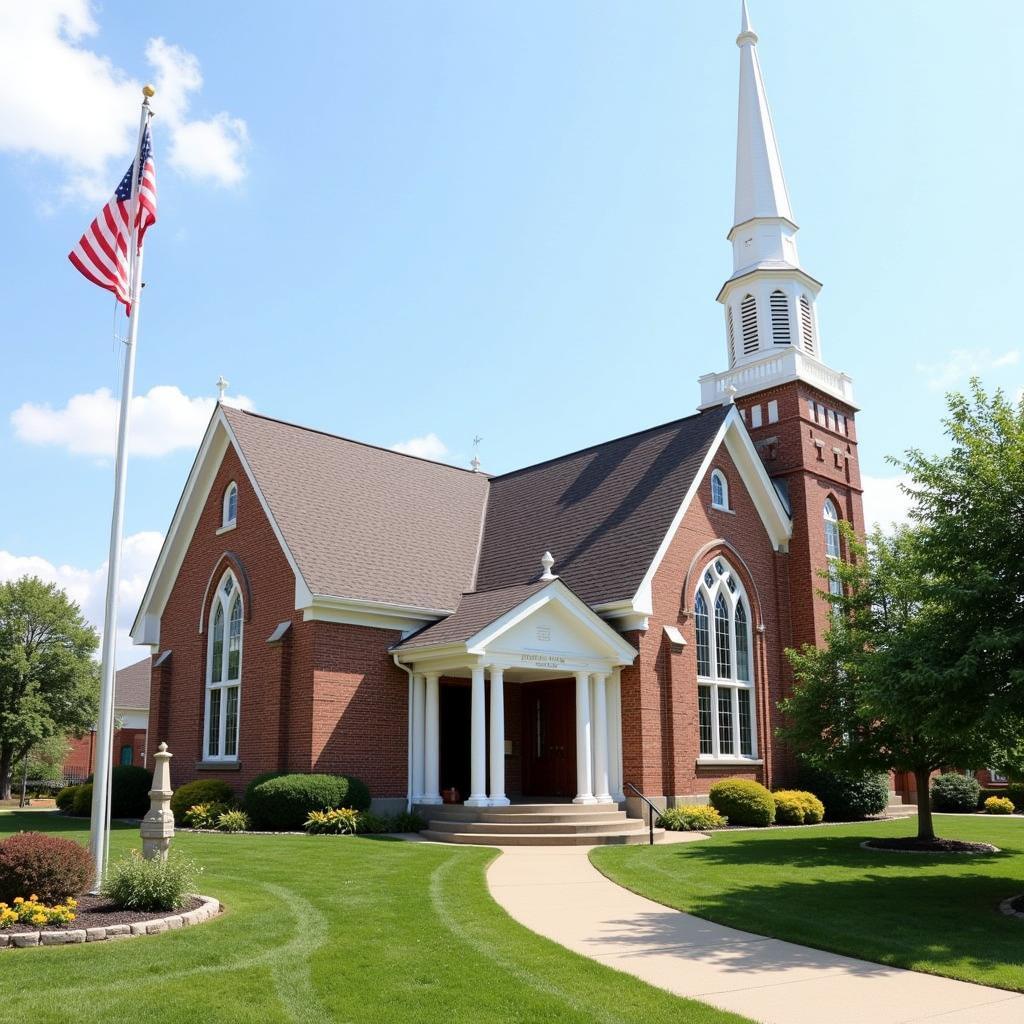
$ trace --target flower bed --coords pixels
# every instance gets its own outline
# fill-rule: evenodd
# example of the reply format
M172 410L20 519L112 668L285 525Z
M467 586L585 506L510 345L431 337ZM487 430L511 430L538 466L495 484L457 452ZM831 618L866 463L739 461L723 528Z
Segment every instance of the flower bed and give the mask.
M860 844L863 849L881 852L936 854L965 854L969 855L990 854L1000 852L999 848L987 843L977 842L966 842L958 840L936 838L929 841L923 841L910 837L869 840Z
M165 912L134 912L117 909L103 896L83 896L78 899L74 918L69 927L56 929L39 928L20 923L0 931L0 948L16 948L59 945L132 938L137 936L157 934L197 924L215 917L222 910L219 901L211 897L196 895L190 897L186 905L169 914Z

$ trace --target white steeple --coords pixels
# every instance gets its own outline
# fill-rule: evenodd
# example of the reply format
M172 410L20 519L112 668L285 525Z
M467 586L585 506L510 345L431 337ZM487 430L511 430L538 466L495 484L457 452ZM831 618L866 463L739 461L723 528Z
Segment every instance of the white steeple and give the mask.
M821 285L802 268L797 247L797 232L757 50L758 38L752 27L746 0L742 0L741 29L736 41L740 54L734 222L728 236L733 248L733 272L717 296L724 307L729 371L702 377L702 407L719 403L731 393L739 397L798 376L852 403L852 382L822 365L816 301Z

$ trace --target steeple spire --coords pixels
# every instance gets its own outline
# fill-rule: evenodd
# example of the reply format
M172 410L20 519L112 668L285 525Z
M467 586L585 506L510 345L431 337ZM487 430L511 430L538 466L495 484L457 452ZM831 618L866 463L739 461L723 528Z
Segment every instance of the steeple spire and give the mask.
M759 39L752 27L746 0L742 0L741 30L736 41L741 51L734 225L739 225L756 218L767 217L780 217L793 222L793 216L756 47Z

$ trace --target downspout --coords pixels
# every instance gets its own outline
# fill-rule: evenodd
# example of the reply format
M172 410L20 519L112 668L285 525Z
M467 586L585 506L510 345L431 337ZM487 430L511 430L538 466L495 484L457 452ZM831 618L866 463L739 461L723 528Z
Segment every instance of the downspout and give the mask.
M393 656L394 664L408 675L407 713L407 813L412 811L412 793L411 784L412 762L412 716L413 710L412 706L413 700L413 670L403 665L399 660L398 654L394 652Z

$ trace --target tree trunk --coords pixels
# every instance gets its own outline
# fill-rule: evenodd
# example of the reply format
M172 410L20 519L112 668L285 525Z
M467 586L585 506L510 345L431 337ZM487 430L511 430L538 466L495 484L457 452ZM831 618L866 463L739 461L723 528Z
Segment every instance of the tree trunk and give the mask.
M914 773L917 793L918 819L918 831L917 840L922 841L930 841L935 839L929 784L930 780L930 768L915 769Z
M0 800L11 800L11 772L13 757L13 751L8 750L0 754Z

